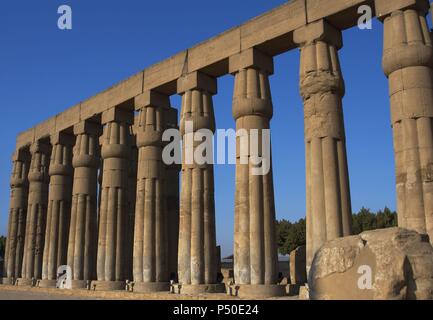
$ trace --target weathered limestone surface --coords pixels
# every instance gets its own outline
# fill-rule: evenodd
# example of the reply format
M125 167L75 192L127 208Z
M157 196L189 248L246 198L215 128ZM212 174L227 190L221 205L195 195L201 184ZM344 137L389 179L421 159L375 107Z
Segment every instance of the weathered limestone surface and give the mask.
M131 139L129 126L133 123L133 112L119 108L114 108L102 114L102 124L104 125L101 154L104 161L103 170L99 226L97 261L97 281L93 284L97 290L123 290L125 285L125 259L126 251L125 244L127 240L126 229L127 218L128 184L128 176L131 148Z
M335 27L342 30L355 26L360 16L358 12L358 8L363 5L368 5L372 8L374 8L373 4L373 0L335 0L331 1L327 0L306 0L306 7L307 23L315 22L324 19L324 18ZM384 0L389 2L393 2L396 0Z
M301 246L294 250L290 254L290 284L302 286L307 283L306 266L306 246Z
M28 175L31 157L30 153L26 150L21 150L16 152L15 152L12 158L13 166L10 182L11 191L9 215L8 233L5 253L4 270L3 277L5 278L2 282L11 283L17 278L21 277L21 273L26 225L28 193L29 182L28 181Z
M49 171L50 178L45 238L44 252L42 270L42 281L38 284L42 287L56 287L57 271L58 267L67 263L67 251L69 230L71 209L72 183L73 168L72 165L72 149L75 142L74 136L62 133L51 136L51 140L52 150Z
M138 172L136 180L137 186L136 216L134 246L134 291L144 292L159 291L169 291L168 253L168 222L167 209L165 165L162 161L162 149L163 145L162 138L163 131L166 129L165 124L166 113L170 105L169 97L155 92L149 92L136 99L136 108L139 112L137 127L137 146L139 151L138 166Z
M237 148L235 211L234 251L234 274L236 284L240 286L238 295L254 295L256 291L261 292L259 288L265 286L270 287L277 284L277 254L274 197L272 169L264 175L253 175L253 169L258 167L251 159L251 145L243 142L242 138L238 137ZM269 75L273 73L273 62L271 58L256 50L247 50L239 55L232 57L230 61L230 70L235 76L235 85L232 110L237 130L245 130L248 136L253 128L258 130L258 137L262 136L263 129L269 129L273 111L269 79ZM258 156L262 156L261 144L259 143ZM246 164L241 164L241 157L245 160Z
M217 90L217 77L230 73L235 76L233 111L237 129L248 131L269 129L273 111L268 77L273 73L273 56L297 47L301 49L300 89L304 101L306 153L307 217L307 238L306 259L307 269L312 265L312 298L344 298L337 289L349 290L349 298L432 298L432 277L431 246L416 232L398 229L367 233L357 237L335 239L351 234L351 207L342 105L345 90L337 53L342 46L341 31L357 24L359 5L372 5L385 27L383 69L389 80L396 166L399 226L433 236L433 47L425 16L429 8L428 0L292 0L275 9L150 67L24 132L18 136L11 183L12 190L5 271L7 284L19 276L18 285L29 285L42 278L40 286L55 286L57 266L67 263L73 270L74 287L84 288L91 279L95 290L124 290L126 281L134 279L134 291L166 291L170 280L180 281L180 293L218 292L224 289L217 277L219 262L216 244L213 165L186 159L185 151L201 151L193 136L200 129L207 129L210 135L216 130L212 98ZM234 263L235 295L262 298L284 294L284 287L278 285L274 198L272 170L263 175L252 174L258 165L251 164L252 150L242 153L243 139L238 137L237 146ZM166 144L161 137L163 130L177 127L177 111L170 108L169 95L182 94L181 130L183 137L184 157L182 166L162 163L161 150ZM354 267L361 262L370 263L374 271L376 288L359 293L351 281L356 276ZM305 284L304 249L293 252L292 284ZM179 201L179 172L182 168L182 193ZM98 144L100 121L105 131ZM315 254L323 244L332 239L316 256L317 260L312 261ZM139 113L134 127L134 106ZM187 129L187 121L193 121L191 133ZM30 146L31 163L25 155ZM263 156L263 147L259 144L259 156ZM306 286L300 292L309 293Z
M73 151L73 157L74 177L72 195L72 201L71 218L67 259L67 265L72 268L72 286L78 288L82 288L86 286L86 282L95 279L96 273L97 225L97 174L100 163L100 158L99 137L101 132L101 128L99 124L86 121L79 124L74 127L74 133L76 137L76 142Z
M369 300L410 299L428 300L433 299L433 248L428 241L428 237L421 235L416 232L398 228L379 230L365 232L360 235L341 238L329 241L316 253L309 273L310 299L341 299L352 300L365 299ZM369 285L369 279L361 277L368 274L364 271L366 266L371 269L371 289L359 289Z
M391 1L385 0L374 0L374 5L377 17L380 19L382 19L387 16L396 11L409 8L416 9L423 12L427 12L430 7L429 0L395 0Z
M301 28L294 33L294 39L301 47L300 82L300 88L304 103L306 158L306 185L307 237L307 270L315 253L326 241L351 234L351 207L342 104L342 98L345 92L344 83L339 65L338 51L342 46L341 32L322 20Z
M28 205L26 223L26 230L23 261L21 278L17 281L19 285L31 284L32 279L41 279L42 275L42 262L44 247L46 219L48 199L49 167L50 163L51 145L39 141L31 145L30 151L32 157L28 177L29 185Z
M187 290L207 290L208 286L202 285L217 284L215 212L213 164L204 163L202 164L197 162L194 155L202 141L195 141L194 136L199 129L207 129L210 135L215 131L215 122L212 97L216 92L216 80L201 73L192 73L178 80L178 93L182 95L182 107L180 125L180 131L183 137L182 182L181 192L180 215L179 249L178 262L179 281L185 294ZM209 150L205 150L208 158L213 159L213 154L208 154Z
M417 7L394 11L384 19L384 40L383 69L389 80L389 84L396 169L396 178L398 223L400 227L415 230L420 233L428 233L433 242L433 131L432 127L433 109L433 74L432 70L433 48L428 26L425 16L426 11L421 9L422 1L416 1Z

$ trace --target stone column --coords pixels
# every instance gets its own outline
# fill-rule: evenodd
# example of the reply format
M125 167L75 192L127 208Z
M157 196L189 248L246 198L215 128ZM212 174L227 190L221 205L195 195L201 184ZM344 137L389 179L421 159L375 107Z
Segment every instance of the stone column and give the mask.
M51 147L47 142L37 141L30 148L30 152L32 157L28 176L29 184L29 190L26 223L25 239L21 279L18 279L18 285L34 285L36 279L41 279L42 275L42 262L44 247L46 219L48 199L49 167L50 161Z
M4 277L2 281L3 284L14 284L15 279L21 277L22 261L23 257L27 210L28 192L28 176L30 161L30 155L28 150L17 150L12 157L13 167L10 182L11 191L9 217L8 232L6 246L4 265Z
M106 111L102 114L102 123L104 126L102 142L103 174L102 183L98 241L97 264L97 280L91 284L97 290L125 290L125 259L126 255L125 248L125 244L127 240L126 234L128 191L128 178L130 163L131 142L130 129L134 119L132 111L128 111L119 107L115 107Z
M306 264L306 246L300 246L291 252L289 256L290 257L289 266L290 270L289 271L290 277L289 277L291 285L299 286L303 286L307 283ZM299 290L299 288L296 289Z
M75 142L74 136L64 133L57 133L51 136L51 141L52 149L49 172L50 177L47 218L46 223L45 241L42 272L42 279L39 283L39 287L56 287L58 267L67 264L67 250L71 210L72 182L73 169L72 164L72 149Z
M100 158L99 137L101 133L101 125L88 121L83 121L74 126L74 133L76 137L76 142L73 151L73 159L74 175L72 195L71 221L70 225L67 264L72 270L72 288L86 288L87 282L95 279L96 275L97 224L97 179L98 169L100 165Z
M305 139L306 149L306 177L307 245L307 271L310 266L316 252L326 241L351 234L351 204L346 150L342 100L345 90L338 57L338 51L342 46L341 32L322 20L303 27L294 32L294 41L301 47L300 80L300 89L304 102Z
M259 167L252 160L253 142L245 144L242 139L254 137L257 131L259 140L256 156L263 156L262 142L262 135L270 126L273 110L269 81L269 77L273 72L273 59L255 49L249 49L237 55L230 57L230 73L235 76L235 84L233 102L233 116L236 121L236 128L238 133L245 132L237 143L237 149L235 211L234 250L234 264L235 282L238 287L237 294L244 297L262 297L279 296L285 294L284 287L278 285L276 228L272 169L270 164L268 172L263 172L259 175L256 171ZM271 158L265 160L271 163Z
M165 191L167 206L168 232L168 267L170 279L175 282L178 282L178 252L179 230L179 212L180 208L179 189L180 189L179 182L179 173L182 165L174 163L175 164L165 165L165 173L166 181L165 185L166 189ZM165 120L166 129L174 129L178 130L178 114L177 110L173 108L170 108L165 110L166 119Z
M167 200L165 196L165 169L162 160L162 135L165 128L164 122L165 111L170 105L169 96L149 91L135 98L135 107L139 113L137 127L137 146L139 150L137 184L136 215L134 246L134 291L141 292L169 291L168 256L168 242Z
M217 85L216 80L202 73L194 72L179 79L177 83L178 94L182 95L182 107L180 125L180 130L183 137L182 183L180 213L179 249L178 264L179 282L181 286L181 293L224 292L224 286L217 284L216 263L216 244L215 221L214 188L213 165L208 163L200 164L194 159L194 152L202 142L199 136L195 142L194 136L199 129L207 129L211 139L215 130L215 123L212 97L217 91ZM213 159L213 154L207 154L207 157Z
M428 13L428 1L413 1L415 5L405 8L400 8L386 13L380 8L389 7L388 3L378 3L378 8L384 15L384 39L383 68L385 73L389 80L389 84L396 170L396 179L398 222L399 227L410 229L429 236L433 244L433 132L432 128L433 108L433 75L432 71L433 51L431 38L425 15Z

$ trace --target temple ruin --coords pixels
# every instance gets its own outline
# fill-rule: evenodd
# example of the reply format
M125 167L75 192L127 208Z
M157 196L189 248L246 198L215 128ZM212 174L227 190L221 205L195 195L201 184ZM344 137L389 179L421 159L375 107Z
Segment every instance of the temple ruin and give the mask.
M343 46L343 31L358 24L360 5L369 5L384 27L383 71L388 78L395 154L398 226L433 236L433 46L426 18L431 6L427 0L292 0L262 15L150 67L20 134L12 160L10 209L3 283L24 286L56 287L57 267L65 265L71 266L73 288L91 288L97 290L125 290L127 280L132 281L136 292L170 291L170 281L178 281L182 293L225 292L224 284L217 281L217 255L213 166L199 164L167 165L162 160L164 129L177 128L185 134L185 121L194 120L194 130L205 128L215 132L216 126L212 98L218 93L217 78L228 74L234 75L235 84L232 110L237 129L270 129L273 114L272 95L269 79L274 72L273 57L297 48L301 52L300 75L300 93L304 102L306 159L307 271L315 253L325 242L351 234L351 200L342 99L345 93L344 72L339 65L339 51ZM238 163L236 167L235 223L234 230L234 279L238 296L272 297L286 294L284 288L278 284L274 197L272 169L264 176L251 175L251 165ZM180 115L170 104L170 95L182 96Z

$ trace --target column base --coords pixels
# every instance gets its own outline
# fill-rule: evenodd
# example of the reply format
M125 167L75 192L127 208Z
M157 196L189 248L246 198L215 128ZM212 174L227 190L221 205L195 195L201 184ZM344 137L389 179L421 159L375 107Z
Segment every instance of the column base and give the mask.
M44 279L42 280L38 280L36 286L42 288L57 288L57 280L50 280Z
M133 292L144 293L165 292L169 292L170 290L170 283L168 282L155 282L149 283L139 282L135 282L133 286Z
M92 281L91 284L91 290L98 291L126 291L126 281Z
M217 284L209 284L187 285L179 285L178 288L178 292L175 293L190 295L193 295L209 293L224 293L226 292L226 288L224 283L219 283Z
M71 289L88 289L88 281L90 286L91 281L85 280L84 280L71 280Z
M286 293L290 296L295 296L299 295L300 287L300 285L296 284L288 284L286 287Z
M301 287L300 286L299 296L299 300L309 300L309 290L308 285L306 285Z
M20 286L27 286L31 287L34 286L34 280L32 279L20 278L19 277L16 281L15 285Z
M14 285L14 281L15 282L14 278L10 278L4 277L5 278L0 278L0 284L3 285Z
M236 296L243 299L264 299L268 298L286 296L286 285L242 285L236 285L232 286L233 290L232 291L232 295Z

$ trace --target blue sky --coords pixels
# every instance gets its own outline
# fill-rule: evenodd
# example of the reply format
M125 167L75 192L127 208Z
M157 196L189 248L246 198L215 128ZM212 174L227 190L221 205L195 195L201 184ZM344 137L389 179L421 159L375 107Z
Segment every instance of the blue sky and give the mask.
M162 0L158 1L125 0L61 1L50 0L38 1L20 1L2 0L0 4L0 98L2 112L0 166L0 234L6 234L9 195L10 157L15 147L15 138L17 134L85 99L150 65L286 2L282 0L249 0L247 6L245 1ZM344 100L344 108L353 210L357 212L363 205L375 210L388 206L395 210L394 165L387 81L381 70L382 24L375 20L372 30L351 29L344 32L344 46L340 54L342 68L347 88ZM295 50L275 58L275 74L271 79L274 108L272 132L276 209L278 218L296 220L305 216L305 177L303 127L303 106L298 92L299 52ZM215 169L216 184L215 188L218 242L222 245L224 255L232 252L234 197L234 166L218 165ZM235 128L231 114L231 101L233 90L233 77L227 76L218 80L219 92L214 99L217 128ZM63 32L57 28L57 8L63 4L71 5L73 12L73 30ZM172 105L179 107L180 99L173 96Z

